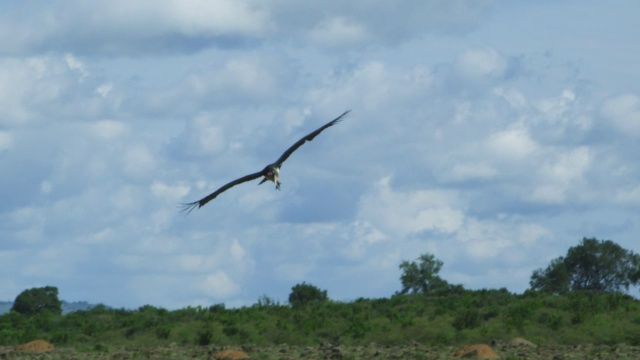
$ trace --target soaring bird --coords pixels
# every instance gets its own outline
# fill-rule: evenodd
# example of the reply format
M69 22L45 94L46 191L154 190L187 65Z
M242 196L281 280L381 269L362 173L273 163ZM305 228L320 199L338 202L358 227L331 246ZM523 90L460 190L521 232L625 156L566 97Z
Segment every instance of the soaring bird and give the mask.
M338 117L300 139L290 147L273 163L268 165L260 171L241 177L226 184L214 192L199 200L193 202L182 204L183 210L189 213L196 208L200 208L212 200L225 191L236 185L256 179L262 176L264 177L258 185L260 185L267 181L271 181L275 183L276 189L280 190L280 169L283 163L288 159L290 155L306 142L312 140L323 131L341 121L350 111L348 110Z

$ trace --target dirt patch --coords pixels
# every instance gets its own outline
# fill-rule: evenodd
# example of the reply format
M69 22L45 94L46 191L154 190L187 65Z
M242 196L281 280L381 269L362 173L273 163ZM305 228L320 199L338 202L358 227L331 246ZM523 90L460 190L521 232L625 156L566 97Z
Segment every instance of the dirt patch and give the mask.
M249 355L243 351L230 349L228 349L217 353L213 355L213 359L218 360L243 360L250 359Z
M445 359L458 359L463 360L480 358L477 353L469 354L467 358L454 357L453 354L460 348L451 346L435 346L416 343L394 346L373 343L366 345L338 345L294 346L285 344L265 346L248 344L240 348L253 359L270 360L294 360L325 359L329 360L364 359L394 360L405 359L440 360ZM215 359L213 355L235 347L221 345L201 346L172 344L152 347L112 346L100 351L88 351L85 347L81 350L71 347L57 347L52 351L46 353L36 352L17 352L14 346L0 346L0 359L67 360L132 360L139 359L154 360ZM491 348L503 359L547 360L554 359L596 359L603 360L640 359L640 347L626 344L604 345L583 344L579 345L561 345L545 343L538 343L536 348L525 346L511 347L508 340Z
M517 337L509 341L509 345L513 347L526 347L537 348L536 344L533 343L523 338Z
M463 358L486 359L499 359L500 357L495 353L491 347L485 344L477 344L473 345L468 345L458 350L454 354L454 356Z
M16 351L29 352L46 352L54 350L54 345L44 340L35 340L30 342L16 346L15 349Z

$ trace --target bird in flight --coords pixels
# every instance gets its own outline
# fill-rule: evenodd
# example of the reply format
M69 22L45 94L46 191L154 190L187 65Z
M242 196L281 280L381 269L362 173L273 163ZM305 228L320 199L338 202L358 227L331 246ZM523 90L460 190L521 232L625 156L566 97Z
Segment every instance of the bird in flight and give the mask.
M280 169L283 163L288 159L290 155L306 142L312 140L323 131L341 121L350 111L348 110L333 120L314 131L308 134L299 140L290 147L273 163L268 165L260 171L241 177L226 184L214 192L199 200L193 202L182 204L183 210L188 214L193 210L203 206L225 191L236 185L256 179L262 176L263 178L259 185L267 181L273 181L276 185L276 189L280 190Z

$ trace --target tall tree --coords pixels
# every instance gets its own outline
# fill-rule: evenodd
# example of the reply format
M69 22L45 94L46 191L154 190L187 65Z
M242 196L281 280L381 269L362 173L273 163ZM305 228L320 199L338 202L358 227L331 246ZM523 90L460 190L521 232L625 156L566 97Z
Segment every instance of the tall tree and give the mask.
M327 290L321 290L317 287L313 285L303 282L302 284L298 284L292 287L292 291L289 296L289 303L294 307L304 306L309 303L316 302L323 302L328 300Z
M566 256L553 259L546 269L538 269L533 272L530 282L531 289L559 293L577 290L588 290L604 292L612 292L624 290L628 290L630 286L640 284L640 256L632 251L623 248L611 240L601 241L595 238L588 238L584 237L580 244L569 249Z
M431 254L423 254L418 258L416 262L403 261L399 266L402 271L401 279L402 287L400 293L404 294L409 293L419 293L426 294L435 289L443 288L448 286L447 282L439 277L438 274L444 263L437 259Z
M58 287L47 286L45 287L28 289L18 295L15 300L11 310L26 315L34 315L44 311L49 311L56 314L61 314L62 311L61 302L58 298Z

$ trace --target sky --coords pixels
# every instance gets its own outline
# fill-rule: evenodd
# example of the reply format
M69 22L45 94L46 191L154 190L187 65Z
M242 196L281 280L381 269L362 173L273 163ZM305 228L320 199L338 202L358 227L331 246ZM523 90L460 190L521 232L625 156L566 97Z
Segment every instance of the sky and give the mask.
M399 264L429 252L444 263L440 277L469 289L504 288L519 294L528 288L532 271L544 267L588 236L611 241L640 254L640 81L639 2L634 0L475 1L453 0L355 1L235 0L137 0L55 1L7 0L0 7L0 300L13 300L22 290L44 286L58 286L60 299L129 308L149 305L171 309L224 303L228 307L250 306L265 296L285 304L294 285L305 282L324 289L334 301L388 297L401 289ZM233 179L263 169L298 139L348 110L349 116L297 150L281 167L281 192L257 180L234 187L189 215L180 212L179 204L200 199Z

